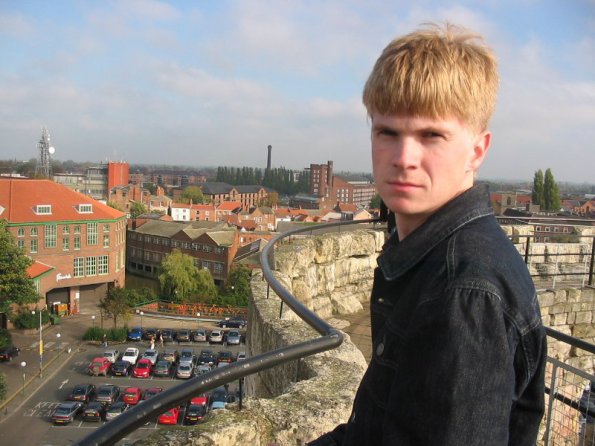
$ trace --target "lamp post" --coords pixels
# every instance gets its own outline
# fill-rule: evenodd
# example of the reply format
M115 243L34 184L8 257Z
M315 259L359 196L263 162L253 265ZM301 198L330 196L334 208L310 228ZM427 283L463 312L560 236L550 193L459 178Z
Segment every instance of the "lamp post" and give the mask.
M58 356L57 354L58 360L61 352L61 343L60 341L61 335L62 334L58 333L56 335L58 343Z
M43 362L43 355L44 347L43 349L42 328L42 310L38 310L39 314L39 377L42 378ZM34 315L36 310L33 310L32 313Z
M22 392L23 397L25 393L26 374L25 371L26 364L27 365L25 361L21 361L20 365L23 371L23 379Z
M95 320L96 316L94 315L91 316L93 327L94 329L95 327Z
M140 327L141 329L141 333L143 329L143 318L144 312L142 311L139 312L141 320L140 318L141 323L140 321L141 327Z
M196 313L197 319L197 328L200 328L200 319L201 313L199 312Z

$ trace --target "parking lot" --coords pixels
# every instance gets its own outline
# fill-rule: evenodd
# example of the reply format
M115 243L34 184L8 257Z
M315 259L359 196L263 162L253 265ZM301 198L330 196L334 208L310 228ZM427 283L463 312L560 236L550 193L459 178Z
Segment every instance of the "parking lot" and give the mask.
M28 444L59 445L72 443L88 434L90 429L95 429L104 422L83 421L80 414L70 423L63 425L53 425L51 418L54 410L61 402L66 400L74 385L90 383L97 388L107 384L118 386L122 395L126 387L140 387L143 391L152 387L158 387L167 390L182 381L173 376L167 377L156 377L151 375L147 378L136 378L132 376L114 376L110 373L105 376L91 376L88 371L90 362L95 358L102 356L106 348L98 345L85 344L82 348L69 354L64 353L62 359L64 364L60 371L47 379L46 383L30 398L26 402L19 411L12 416L10 421L11 429L6 430L3 436L2 444ZM197 357L203 349L213 350L215 354L225 350L230 352L233 358L246 347L241 343L237 345L217 344L211 345L207 342L164 342L164 348L158 343L154 346L161 354L164 349L175 349L179 351L190 348ZM123 441L129 442L144 437L155 430L168 428L154 420L140 428ZM109 345L106 349L117 349L120 354L130 347L138 348L141 355L151 344L144 339L136 342L130 341L125 343ZM237 398L237 381L228 385L229 394ZM183 424L185 407L183 405L176 421L177 426ZM209 414L205 419L217 415ZM209 326L208 331L216 328ZM27 432L26 441L23 432Z

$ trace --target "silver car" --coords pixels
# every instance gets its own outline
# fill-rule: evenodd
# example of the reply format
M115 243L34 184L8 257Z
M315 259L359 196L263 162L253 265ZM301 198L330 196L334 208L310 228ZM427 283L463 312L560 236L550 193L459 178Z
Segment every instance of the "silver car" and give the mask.
M182 379L188 379L192 377L193 376L194 368L193 364L188 362L182 362L177 366L176 373L176 377Z
M228 345L239 345L241 340L241 335L239 330L229 330L226 341Z
M212 344L216 343L218 344L222 344L223 342L223 333L221 330L215 329L216 330L212 330L209 336L209 343Z
M156 364L158 357L158 350L156 349L148 349L143 353L142 357L150 360L153 366Z

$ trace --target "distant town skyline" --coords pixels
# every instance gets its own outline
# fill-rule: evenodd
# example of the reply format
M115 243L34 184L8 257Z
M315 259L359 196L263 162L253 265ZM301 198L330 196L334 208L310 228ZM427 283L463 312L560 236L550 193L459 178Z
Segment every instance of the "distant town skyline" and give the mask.
M268 145L272 145L272 166L297 170L333 159L336 171L370 172L369 123L360 99L362 87L375 59L391 38L412 31L424 22L449 20L483 34L499 56L502 81L498 106L491 125L495 142L479 174L479 179L530 180L536 170L551 168L558 182L593 183L595 127L595 4L592 0L475 2L469 1L427 1L415 2L376 0L365 2L350 0L266 2L248 0L205 2L138 0L95 2L60 0L54 2L3 0L0 5L0 158L26 160L37 157L36 145L44 125L48 127L57 160L92 161L123 160L133 164L161 164L203 167L238 166L266 167Z

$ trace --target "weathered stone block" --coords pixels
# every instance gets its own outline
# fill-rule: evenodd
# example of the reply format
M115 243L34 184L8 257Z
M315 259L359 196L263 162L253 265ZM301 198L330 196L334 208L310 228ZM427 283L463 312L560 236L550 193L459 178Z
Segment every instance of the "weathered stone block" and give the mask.
M592 321L592 312L590 311L583 311L575 313L575 318L573 323L578 324L590 324Z
M554 293L551 291L544 291L546 292L541 292L538 296L538 300L541 307L549 307L553 305L554 303Z

